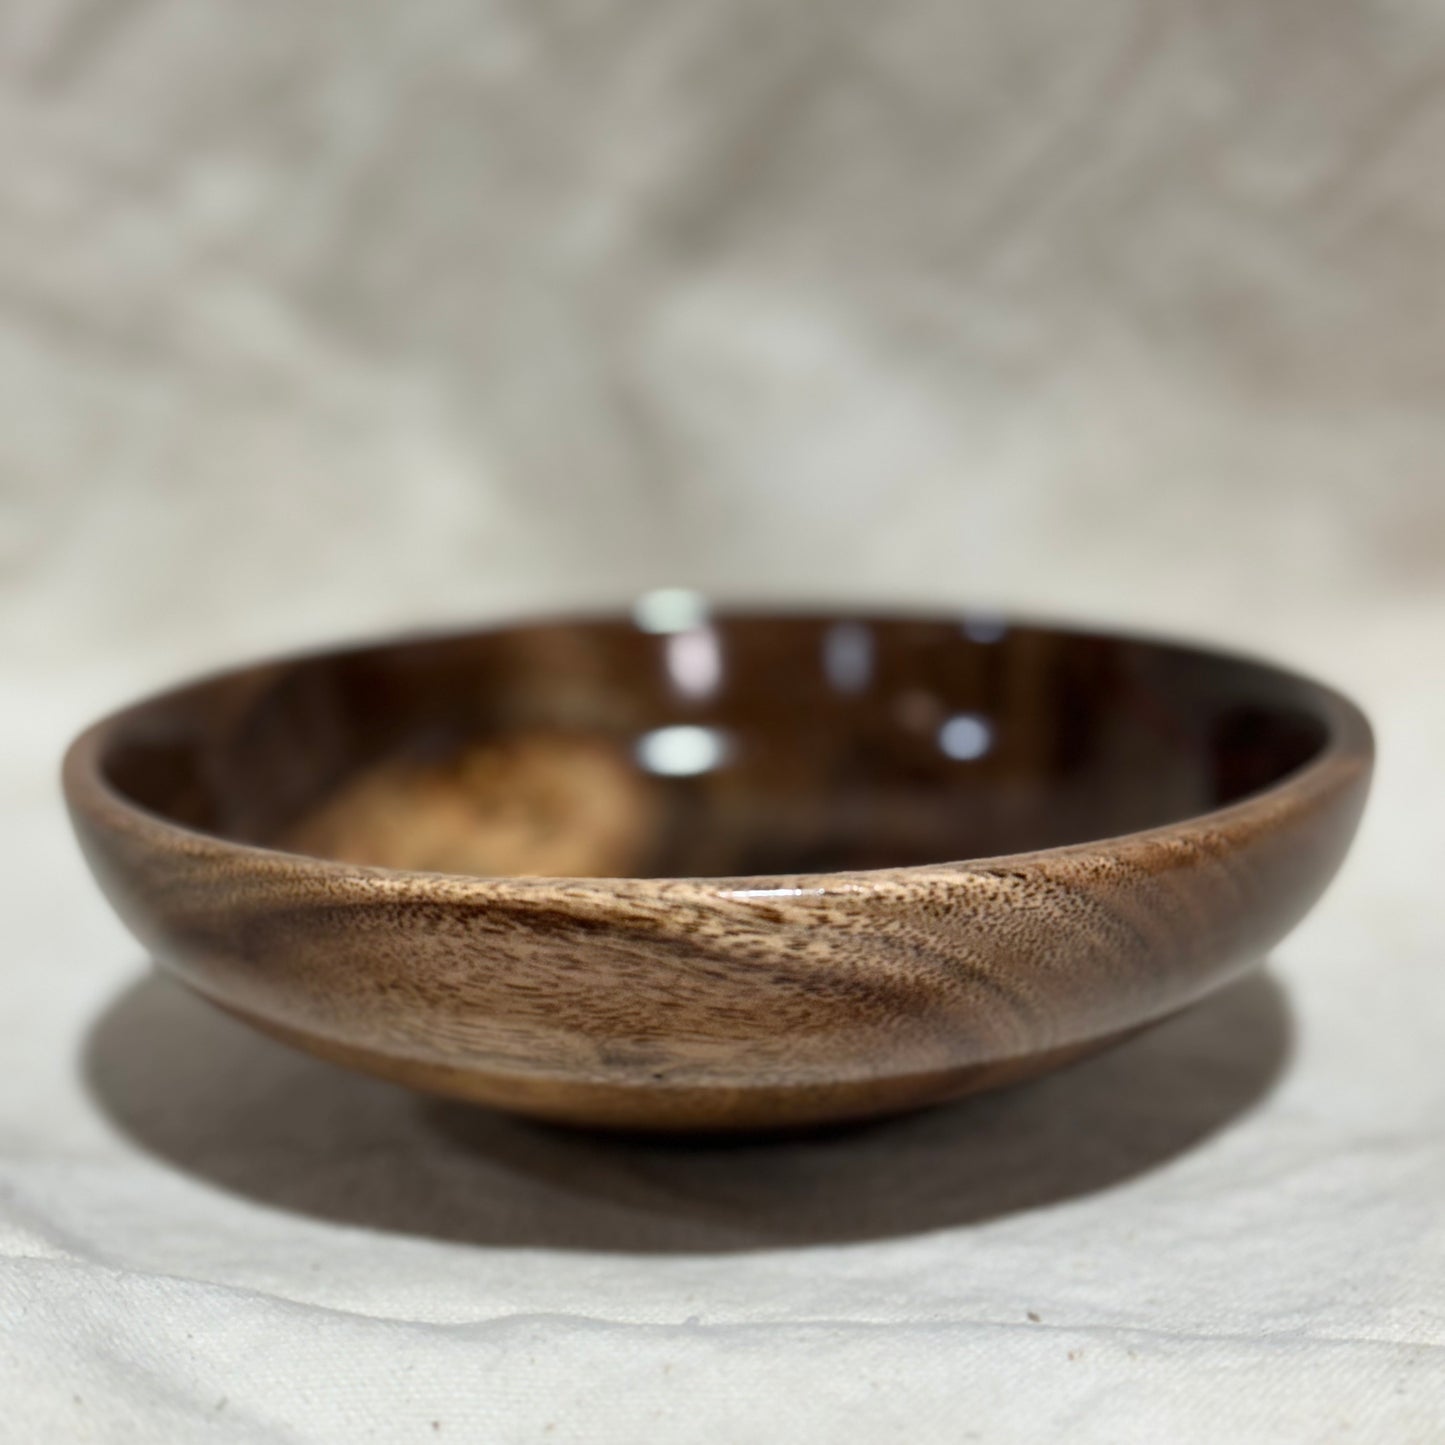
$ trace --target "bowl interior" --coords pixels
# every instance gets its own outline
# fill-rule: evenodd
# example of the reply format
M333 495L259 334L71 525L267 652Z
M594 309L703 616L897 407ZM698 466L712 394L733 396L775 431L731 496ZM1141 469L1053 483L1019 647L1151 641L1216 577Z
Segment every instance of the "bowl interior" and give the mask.
M468 875L645 876L759 875L887 867L996 855L1106 837L1177 820L1248 795L1299 768L1324 746L1327 731L1304 684L1256 664L1173 646L973 619L738 616L645 627L621 620L518 626L483 633L376 646L251 668L191 686L131 710L110 731L101 764L112 785L142 807L187 826L242 841L361 863Z

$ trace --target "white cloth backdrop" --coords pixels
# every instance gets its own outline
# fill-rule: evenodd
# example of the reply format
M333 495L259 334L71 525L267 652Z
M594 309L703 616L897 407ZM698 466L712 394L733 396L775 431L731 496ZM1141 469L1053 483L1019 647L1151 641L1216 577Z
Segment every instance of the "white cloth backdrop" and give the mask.
M1437 1441L1445 1434L1445 947L1440 890L1445 603L1445 25L1430 0L767 3L763 0L418 0L418 4L32 0L0 10L0 882L5 948L0 981L0 1437L6 1440L505 1441ZM435 1105L289 1054L155 980L82 871L56 799L59 746L91 714L195 667L335 636L622 598L670 581L741 597L977 602L1183 631L1273 653L1355 690L1378 721L1383 761L1359 848L1326 901L1253 982L1099 1061L1030 1088L831 1140L735 1148L650 1147L566 1137Z

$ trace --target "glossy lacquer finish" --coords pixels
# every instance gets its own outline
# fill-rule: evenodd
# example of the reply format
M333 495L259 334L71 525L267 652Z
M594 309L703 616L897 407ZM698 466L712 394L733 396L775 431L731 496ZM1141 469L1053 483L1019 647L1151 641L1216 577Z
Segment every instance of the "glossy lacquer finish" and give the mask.
M317 1054L418 1087L561 1121L660 1129L790 1126L897 1111L1034 1074L1110 1042L1197 999L1261 957L1312 905L1344 855L1366 795L1371 764L1370 730L1355 706L1327 688L1260 664L1170 645L962 617L708 616L696 598L666 593L631 619L544 623L354 649L236 670L152 699L100 723L74 743L65 764L66 793L87 858L122 917L162 964L223 1007Z

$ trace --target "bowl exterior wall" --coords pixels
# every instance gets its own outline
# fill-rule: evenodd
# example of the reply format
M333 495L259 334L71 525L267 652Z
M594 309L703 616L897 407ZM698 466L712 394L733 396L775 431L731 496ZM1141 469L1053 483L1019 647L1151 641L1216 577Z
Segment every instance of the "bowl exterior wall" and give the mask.
M1094 844L932 867L749 880L483 879L389 872L252 848L176 827L131 806L108 789L99 766L105 723L76 742L65 765L66 796L86 858L121 917L164 967L219 1005L312 1052L412 1086L563 1122L633 1128L691 1129L793 1126L892 1112L1026 1077L1098 1048L1198 999L1262 957L1311 907L1343 860L1365 800L1373 757L1367 725L1351 708L1327 753L1269 791L1194 820Z

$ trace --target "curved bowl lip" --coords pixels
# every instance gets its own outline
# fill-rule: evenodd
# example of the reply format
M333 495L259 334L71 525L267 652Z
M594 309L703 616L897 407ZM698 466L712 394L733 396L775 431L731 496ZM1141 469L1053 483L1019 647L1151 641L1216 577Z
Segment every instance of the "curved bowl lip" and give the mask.
M685 890L716 897L758 898L880 891L910 878L993 873L1028 864L1092 856L1109 857L1134 847L1184 842L1238 825L1264 824L1282 807L1304 803L1329 785L1333 773L1373 766L1375 737L1366 715L1348 696L1312 677L1258 655L1143 630L1055 620L984 607L748 606L709 605L708 621L965 624L978 621L1087 641L1121 642L1258 668L1306 690L1328 732L1316 755L1266 787L1226 805L1148 828L1034 850L873 869L755 875L474 875L359 864L232 839L168 819L120 792L108 780L100 763L110 735L130 718L192 690L264 667L300 665L392 647L433 644L509 631L558 626L636 626L632 615L615 609L508 615L486 623L417 629L301 648L217 667L147 694L102 716L81 732L67 748L62 765L62 788L73 812L100 813L151 846L218 861L245 861L254 868L328 881L334 887L401 898L466 900L562 889L601 895L643 890Z

